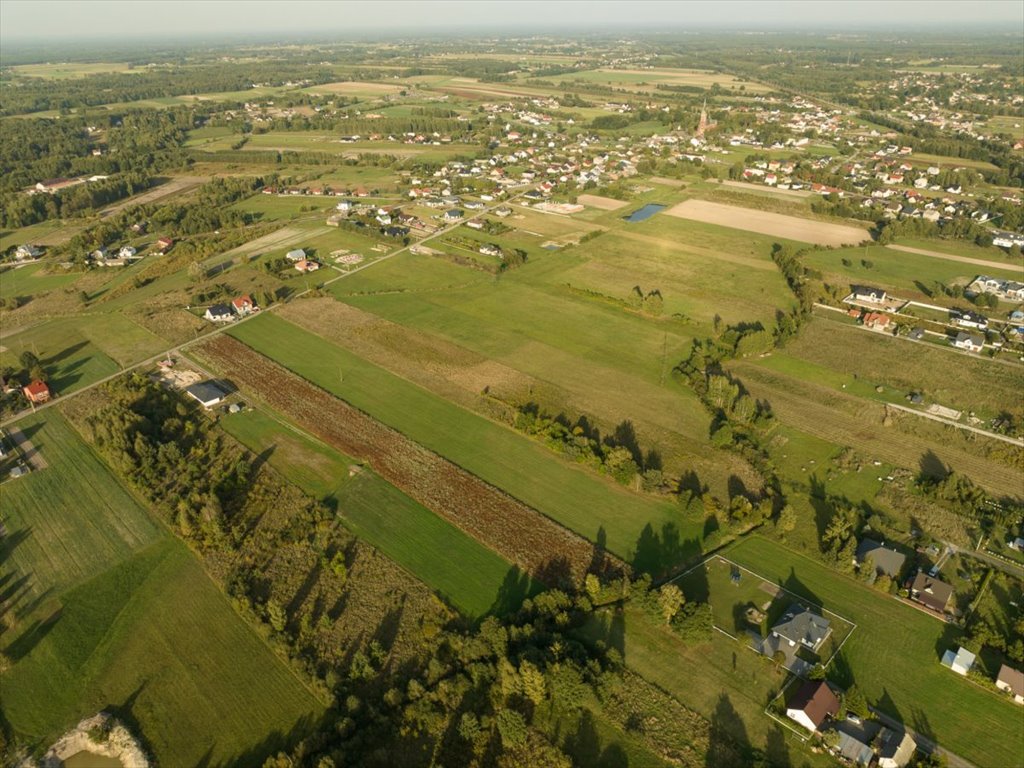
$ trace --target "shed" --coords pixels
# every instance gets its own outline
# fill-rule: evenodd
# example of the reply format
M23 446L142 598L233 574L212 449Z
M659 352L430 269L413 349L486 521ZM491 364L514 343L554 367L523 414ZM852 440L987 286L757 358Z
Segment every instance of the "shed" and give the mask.
M211 381L200 382L190 386L185 389L186 394L196 400L205 408L209 408L220 402L226 394L221 388Z

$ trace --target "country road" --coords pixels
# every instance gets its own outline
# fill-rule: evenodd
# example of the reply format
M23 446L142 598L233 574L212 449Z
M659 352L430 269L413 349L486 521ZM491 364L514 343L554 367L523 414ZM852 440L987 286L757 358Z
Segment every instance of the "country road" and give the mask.
M259 312L242 317L226 325L216 327L205 333L190 340L166 349L159 353L137 362L66 395L56 398L34 408L27 408L1 421L0 426L8 426L29 415L46 409L115 379L131 371L148 368L159 361L178 354L190 347L198 344L267 312L272 312L287 302L282 302L270 306ZM472 216L441 229L421 239L373 261L369 262L323 282L323 286L329 285L408 251L414 247L448 233L466 222L490 212L496 208L508 205L520 198L527 192L535 189L537 185L531 185L506 200L497 202L479 211ZM314 290L308 288L292 296L288 301L293 301Z

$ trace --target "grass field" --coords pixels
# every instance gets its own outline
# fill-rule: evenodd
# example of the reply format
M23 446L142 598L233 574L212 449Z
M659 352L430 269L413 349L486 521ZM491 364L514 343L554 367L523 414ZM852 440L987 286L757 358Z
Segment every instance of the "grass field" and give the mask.
M30 244L43 246L60 244L69 240L84 227L84 223L72 223L59 220L49 220L21 228L0 232L0 251L4 251L13 246L24 244Z
M5 349L0 352L0 364L20 370L22 367L17 357L24 351L30 351L38 357L49 378L50 386L59 394L65 394L118 371L119 367L115 361L101 350L97 344L87 338L79 324L88 325L81 319L76 318L55 321L31 328L4 338L2 344Z
M136 69L126 63L116 62L84 62L48 63L19 65L10 68L13 74L22 76L58 80L78 78L96 74L142 72L149 71L144 67Z
M8 268L0 272L0 298L23 297L29 297L71 284L81 277L81 272L66 272L50 273L48 268L52 265L45 263L36 263L17 268Z
M577 72L548 79L567 85L577 81L602 85L611 85L632 90L654 90L653 84L675 85L708 88L716 84L727 90L734 89L756 94L770 92L772 88L756 83L739 79L731 75L702 70L653 68L651 69L600 69Z
M6 533L2 550L4 564L23 580L21 599L12 605L21 613L23 602L36 599L89 578L119 562L160 535L158 529L131 495L122 488L106 468L56 411L51 410L45 415L29 416L17 425L49 466L14 481L6 481L0 491L3 501L2 518Z
M492 484L504 490L593 541L603 528L609 550L627 558L635 547L644 526L650 524L659 533L667 523L677 525L686 555L698 551L702 520L682 521L674 503L633 493L591 475L587 470L554 459L547 448L502 426L448 402L316 336L278 318L268 315L232 329L231 334L312 382L342 398Z
M471 619L481 616L496 606L496 597L513 570L508 562L403 493L366 468L350 479L349 467L354 461L264 411L251 410L222 419L222 426L253 451L264 458L288 480L337 509L347 527L413 573ZM523 591L524 595L534 588L528 585Z
M938 664L943 652L955 644L961 630L835 572L814 561L758 536L752 536L729 548L724 556L757 572L813 602L850 618L858 625L831 668L831 676L844 687L855 682L872 703L920 733L934 738L943 746L979 765L1014 765L1024 751L1024 729L1020 729L1020 712L1014 705L956 675ZM996 734L1004 734L1005 738L991 738Z
M165 538L101 574L60 594L58 611L43 626L7 645L4 652L15 662L3 678L3 714L21 740L41 748L82 718L104 708L125 719L160 763L168 766L207 764L260 764L267 753L282 748L294 728L300 736L322 709L315 699L235 612L182 543Z

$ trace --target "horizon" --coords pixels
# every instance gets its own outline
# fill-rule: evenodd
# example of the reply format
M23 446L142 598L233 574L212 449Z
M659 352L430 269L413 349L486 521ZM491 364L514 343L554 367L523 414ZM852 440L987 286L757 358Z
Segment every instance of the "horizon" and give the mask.
M626 4L604 0L587 4L585 19L579 19L580 3L561 0L542 4L533 0L498 0L470 3L441 0L413 3L403 0L340 0L331 3L324 0L259 0L260 13L239 17L239 3L217 0L204 3L198 19L182 14L182 3L165 0L129 4L112 0L67 1L7 0L0 5L0 41L15 47L73 43L83 45L115 42L125 45L127 35L137 42L264 42L270 39L306 42L432 38L471 35L494 37L582 34L591 35L623 33L653 35L696 33L862 33L935 34L946 30L978 33L998 31L1005 37L1024 37L1024 3L1004 0L980 0L975 3L853 0L814 4L790 0L769 4L744 0L714 3L701 0L668 4L646 0ZM543 7L543 21L523 20L523 9ZM382 17L403 19L399 26L380 21Z

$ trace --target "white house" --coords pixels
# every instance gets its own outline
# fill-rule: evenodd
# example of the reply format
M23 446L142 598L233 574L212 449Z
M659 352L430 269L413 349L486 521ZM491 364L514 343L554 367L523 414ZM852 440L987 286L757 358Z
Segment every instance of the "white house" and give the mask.
M840 707L840 703L825 681L806 681L787 705L786 713L787 717L798 723L811 732L816 732L828 717L836 715Z
M1011 694L1015 702L1019 704L1024 704L1024 672L1012 668L1003 663L996 678L996 687Z
M851 286L852 295L855 300L879 304L885 302L887 294L885 290L873 287L860 285Z
M208 308L204 314L204 318L212 322L229 322L235 319L235 313L231 306L224 304L217 304Z
M959 332L951 344L957 348L976 353L981 352L984 346L984 341L983 337L975 334L969 334L965 332Z
M122 259L128 259L132 258L136 255L137 251L133 246L127 245L121 248L118 253L118 257Z
M18 245L15 254L16 259L19 260L35 259L42 255L43 251L36 246L28 244Z

